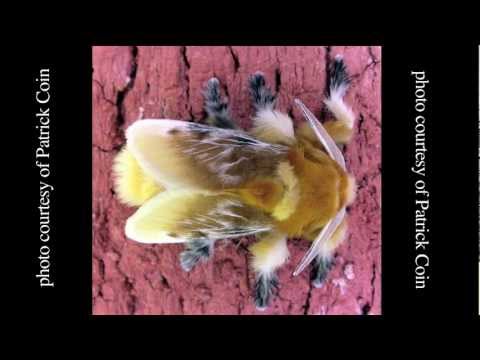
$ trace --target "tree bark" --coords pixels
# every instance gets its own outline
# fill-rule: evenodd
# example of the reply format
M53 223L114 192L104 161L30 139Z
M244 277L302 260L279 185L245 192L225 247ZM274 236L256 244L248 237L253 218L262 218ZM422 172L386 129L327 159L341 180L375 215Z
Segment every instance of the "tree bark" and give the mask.
M93 48L93 259L93 314L381 314L381 153L381 47L375 47L160 47L102 47ZM115 196L111 172L112 161L124 142L124 130L138 118L167 118L199 121L203 118L202 99L203 84L212 76L218 77L229 100L231 114L242 128L248 129L253 110L249 100L247 81L249 75L260 70L278 94L277 107L292 116L296 124L304 120L292 101L297 96L321 119L324 114L322 103L325 93L328 66L336 54L342 54L353 81L346 99L356 115L354 139L344 150L347 167L356 177L358 188L356 200L349 210L349 236L336 253L335 264L323 288L317 289L310 286L308 270L293 278L292 272L310 245L299 239L289 240L290 261L279 271L280 288L278 296L266 312L257 312L251 297L254 276L248 268L249 253L246 249L249 239L217 243L213 259L188 273L181 271L178 260L183 245L144 245L125 239L124 222L135 210L119 203Z

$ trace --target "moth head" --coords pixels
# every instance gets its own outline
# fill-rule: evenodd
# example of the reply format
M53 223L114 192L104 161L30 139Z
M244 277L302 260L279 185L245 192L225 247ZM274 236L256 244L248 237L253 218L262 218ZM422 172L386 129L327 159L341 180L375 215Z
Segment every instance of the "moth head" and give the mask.
M293 274L295 276L301 273L306 267L317 255L322 244L331 237L345 217L345 206L350 201L353 199L352 193L354 188L351 180L347 180L347 184L345 192L345 205L342 206L336 215L325 225L320 233L314 241L312 245L300 262ZM346 167L344 157L340 150L336 145L334 141L315 116L311 112L299 99L295 99L295 103L301 110L318 139L332 159L335 160L341 169L346 172Z

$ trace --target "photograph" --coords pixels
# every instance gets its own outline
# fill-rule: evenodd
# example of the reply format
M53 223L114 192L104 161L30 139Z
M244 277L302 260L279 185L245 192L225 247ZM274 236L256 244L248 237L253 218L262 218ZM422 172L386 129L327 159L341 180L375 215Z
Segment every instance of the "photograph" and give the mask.
M382 315L382 46L368 44L351 46L321 45L315 46L179 46L92 45L92 315Z

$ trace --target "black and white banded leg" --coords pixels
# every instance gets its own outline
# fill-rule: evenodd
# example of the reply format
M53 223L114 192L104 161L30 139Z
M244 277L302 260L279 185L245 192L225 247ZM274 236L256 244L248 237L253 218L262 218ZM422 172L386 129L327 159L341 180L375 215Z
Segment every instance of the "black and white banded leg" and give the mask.
M250 131L252 135L260 140L272 143L285 144L291 144L295 142L293 123L290 117L285 113L275 110L276 100L276 95L273 94L270 88L266 86L266 82L264 76L261 72L257 72L249 78L249 89L252 102L256 112L253 118L253 125Z
M228 106L227 102L223 100L220 94L220 83L218 79L214 77L208 80L207 84L203 93L204 97L204 108L207 114L207 117L205 121L208 125L228 129L234 129L236 128L235 124L229 115Z
M275 273L260 273L256 275L254 294L254 299L257 310L264 311L269 305L272 299L274 298L278 291L278 278Z
M344 99L345 95L351 84L351 80L342 57L337 55L330 67L329 72L329 81L328 96L324 102L329 112L333 115L333 119L328 120L323 124L327 131L337 144L346 144L352 139L355 116L351 108L345 103Z
M312 285L316 288L321 288L325 282L328 274L334 264L332 257L330 256L317 255L312 264L313 264L311 275L311 279Z
M182 267L184 271L188 271L192 270L194 266L198 264L199 261L205 262L212 256L214 247L214 241L207 238L199 238L188 241L185 246L185 250L180 254L180 262Z
M261 311L267 308L276 294L278 289L278 279L276 275L276 270L285 263L289 255L287 244L287 238L285 234L274 232L260 236L261 240L254 244L249 248L253 256L251 266L255 273L255 284L253 294L256 307Z
M249 80L249 85L251 97L255 108L257 111L265 109L273 110L276 100L276 96L273 95L269 87L266 86L266 82L263 73L257 72L251 76Z

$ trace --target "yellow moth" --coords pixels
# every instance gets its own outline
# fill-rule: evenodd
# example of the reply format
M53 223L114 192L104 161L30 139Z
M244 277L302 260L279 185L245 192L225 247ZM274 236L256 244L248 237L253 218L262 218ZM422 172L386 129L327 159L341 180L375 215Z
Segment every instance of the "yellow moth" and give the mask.
M126 145L114 161L116 192L121 202L139 208L126 222L125 231L128 238L143 243L185 243L185 249L180 256L180 265L188 272L200 261L205 261L212 255L216 240L255 235L257 240L249 249L252 255L251 265L256 275L254 297L257 308L263 309L269 305L278 284L275 271L288 260L287 238L300 237L312 241L312 246L293 274L298 275L312 260L312 283L318 287L322 285L332 264L332 254L345 237L346 231L345 207L352 203L355 193L355 183L353 177L347 173L342 155L336 144L346 144L352 136L354 120L353 113L343 100L349 81L343 60L337 56L330 70L330 86L325 105L333 117L322 125L298 99L297 103L307 120L295 131L290 116L275 109L275 97L267 86L262 73L256 73L249 78L249 88L256 113L253 119L253 128L247 132L237 128L229 116L227 103L221 98L219 81L215 78L209 79L204 93L207 118L205 124L165 119L149 119L136 121L126 131Z

